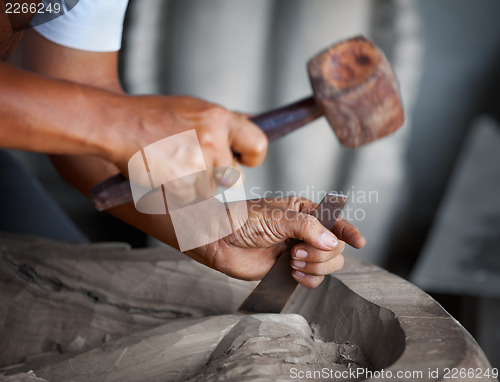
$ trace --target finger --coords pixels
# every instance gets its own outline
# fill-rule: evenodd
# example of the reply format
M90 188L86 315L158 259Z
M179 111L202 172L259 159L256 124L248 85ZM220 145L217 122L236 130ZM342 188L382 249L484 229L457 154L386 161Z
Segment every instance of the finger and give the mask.
M169 205L182 205L191 202L197 198L198 192L196 184L196 179L194 183L192 179L183 178L179 178L168 182L168 186L166 186L165 191L166 192L165 197L167 198Z
M282 212L279 217L273 215L273 223L276 229L280 232L283 237L299 239L315 247L315 248L327 251L332 250L339 244L338 240L335 235L323 226L316 218L311 215L297 212L289 210L285 211L281 210Z
M238 187L242 185L244 180L244 173L242 168L233 157L232 163L224 167L215 167L212 172L213 177L212 178L215 185L219 185L225 187Z
M366 245L366 240L357 229L341 217L338 218L332 230L336 237L355 248L362 248ZM308 199L295 196L284 198L268 199L272 206L288 210L309 214L316 209L318 205Z
M318 287L323 281L324 280L324 276L317 276L309 275L299 271L295 270L292 271L292 276L297 282L310 289Z
M366 245L366 240L356 228L351 224L345 220L343 218L339 217L336 222L332 230L335 235L341 240L345 242L355 248L362 248Z
M233 167L234 157L233 153L230 148L228 142L221 141L221 145L216 152L212 152L207 155L204 153L207 168L211 167L218 168L224 168Z
M213 188L211 183L207 177L203 176L197 176L195 182L196 196L201 196L204 200L213 196Z
M342 241L340 241L338 246L334 250L330 251L326 251L320 250L304 243L299 243L294 246L291 250L291 254L293 259L298 260L315 263L321 263L326 262L330 260L339 255L341 255L345 247L345 243Z
M224 134L222 129L215 131L209 128L199 128L196 133L200 147L201 146L205 167L210 170L214 168L221 168L231 167L234 160L233 152L232 152L228 135L229 133Z
M235 118L231 121L229 138L231 147L238 155L238 159L241 164L251 167L259 166L264 160L267 154L268 140L266 136L261 129L242 115L235 114Z
M323 276L339 270L344 266L344 256L340 254L325 262L317 263L319 262L309 262L301 260L291 259L291 267L295 270L301 272L305 274L316 276Z

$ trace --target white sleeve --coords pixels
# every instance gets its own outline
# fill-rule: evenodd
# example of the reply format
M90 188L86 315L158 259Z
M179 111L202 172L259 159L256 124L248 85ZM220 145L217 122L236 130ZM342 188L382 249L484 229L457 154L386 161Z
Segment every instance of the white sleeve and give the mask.
M128 2L128 0L80 0L70 11L46 23L34 27L35 30L47 39L55 43L71 48L89 51L102 52L107 52L118 51L121 47L121 43L124 17Z

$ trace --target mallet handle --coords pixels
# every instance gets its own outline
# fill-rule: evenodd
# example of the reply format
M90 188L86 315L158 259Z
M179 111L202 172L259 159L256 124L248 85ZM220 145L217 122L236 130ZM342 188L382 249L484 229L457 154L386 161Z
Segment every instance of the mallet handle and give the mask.
M250 120L262 129L270 141L272 141L285 135L320 117L322 113L316 104L313 96L274 110L251 117ZM123 175L117 174L94 186L90 190L90 197L95 206L98 210L104 210L133 201L132 195L129 182Z
M251 117L250 120L262 129L270 141L272 141L285 135L307 124L320 117L322 113L316 104L313 96L311 96L302 100L261 114Z

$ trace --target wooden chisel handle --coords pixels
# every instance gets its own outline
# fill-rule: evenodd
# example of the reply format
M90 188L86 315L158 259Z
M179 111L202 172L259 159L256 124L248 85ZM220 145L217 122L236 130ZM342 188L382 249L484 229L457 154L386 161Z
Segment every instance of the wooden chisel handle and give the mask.
M250 120L262 129L270 141L272 141L285 135L320 117L322 114L312 96L305 99L271 111L251 117ZM104 210L133 201L129 180L125 178L122 174L117 174L94 186L90 190L90 197L94 204L98 210Z

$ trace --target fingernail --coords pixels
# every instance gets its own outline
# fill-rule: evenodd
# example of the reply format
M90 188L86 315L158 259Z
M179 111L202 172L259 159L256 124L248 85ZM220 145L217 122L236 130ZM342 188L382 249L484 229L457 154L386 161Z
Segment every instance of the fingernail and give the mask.
M321 235L321 241L323 244L324 245L330 249L332 249L336 247L338 243L338 241L335 237L331 232L326 232Z
M298 271L295 271L293 272L296 277L298 278L302 278L306 275L302 272Z
M294 259L295 258L300 259L304 259L307 258L308 254L308 252L306 250L302 249L298 249L295 253Z
M292 263L292 267L302 269L300 268L304 268L306 266L306 262L305 261L295 260Z

